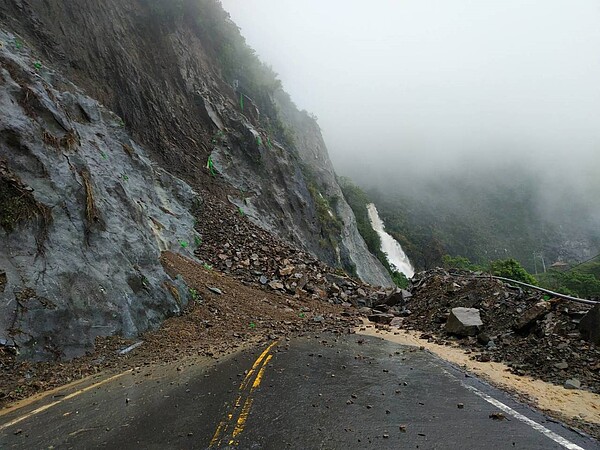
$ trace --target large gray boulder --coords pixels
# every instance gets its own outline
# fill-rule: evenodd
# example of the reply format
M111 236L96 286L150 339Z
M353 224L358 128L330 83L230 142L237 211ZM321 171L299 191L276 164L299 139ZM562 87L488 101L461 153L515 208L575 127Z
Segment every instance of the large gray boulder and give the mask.
M578 326L579 330L584 338L588 341L596 345L600 345L600 305L596 305L582 318Z
M531 328L536 321L541 318L550 311L551 307L550 302L542 301L537 303L533 306L526 310L515 322L514 328L518 331L526 330Z
M452 309L445 326L446 332L460 336L472 336L477 334L483 325L483 323L481 319L479 310L475 308L470 308L458 307Z

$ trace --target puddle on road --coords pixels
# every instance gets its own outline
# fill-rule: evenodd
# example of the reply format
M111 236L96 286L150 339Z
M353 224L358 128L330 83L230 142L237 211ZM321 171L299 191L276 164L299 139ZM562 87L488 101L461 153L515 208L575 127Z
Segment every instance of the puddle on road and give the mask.
M420 332L404 330L386 331L377 329L372 325L365 322L365 326L355 329L358 334L384 338L389 341L403 345L422 346L439 357L463 368L483 379L497 386L509 391L526 396L538 409L554 412L572 419L579 419L591 423L600 424L600 395L581 390L568 390L562 387L526 376L518 376L511 373L506 365L494 362L480 362L469 359L474 354L466 354L463 349L455 346L448 346L431 343L424 339L419 338Z

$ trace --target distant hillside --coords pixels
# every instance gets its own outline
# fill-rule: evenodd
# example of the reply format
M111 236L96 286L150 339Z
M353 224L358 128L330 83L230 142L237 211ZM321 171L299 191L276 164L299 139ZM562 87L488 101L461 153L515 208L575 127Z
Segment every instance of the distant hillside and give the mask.
M577 197L561 198L545 192L540 188L543 184L524 169L510 168L510 170L496 170L479 174L475 177L445 176L436 180L414 181L405 184L404 188L368 189L369 195L376 204L389 232L399 241L413 262L420 268L429 268L440 264L443 255L464 256L477 263L484 264L492 260L510 257L516 258L531 272L542 269L539 255L534 264L534 254L543 255L547 266L556 261L581 261L597 253L600 246L600 225L598 215L587 199Z

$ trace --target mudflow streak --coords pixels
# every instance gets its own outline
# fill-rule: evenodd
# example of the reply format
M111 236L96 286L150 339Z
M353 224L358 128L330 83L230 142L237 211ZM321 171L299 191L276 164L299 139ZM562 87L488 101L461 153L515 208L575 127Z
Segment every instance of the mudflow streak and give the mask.
M390 235L385 231L383 223L379 216L375 205L371 203L367 205L368 213L371 224L373 228L378 234L381 240L381 249L386 255L389 263L399 271L403 273L410 279L414 274L414 269L407 256L398 242Z

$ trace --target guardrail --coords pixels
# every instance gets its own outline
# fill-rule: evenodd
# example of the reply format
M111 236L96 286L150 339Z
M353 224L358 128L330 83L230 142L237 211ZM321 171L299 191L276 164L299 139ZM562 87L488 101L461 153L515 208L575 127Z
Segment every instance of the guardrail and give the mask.
M589 300L571 296L559 293L543 288L522 282L502 277L489 275L487 276L473 276L469 278L490 279L495 279L512 283L524 286L528 288L540 291L551 295L555 297L561 298L576 302L585 304L594 305L600 304L600 301Z

